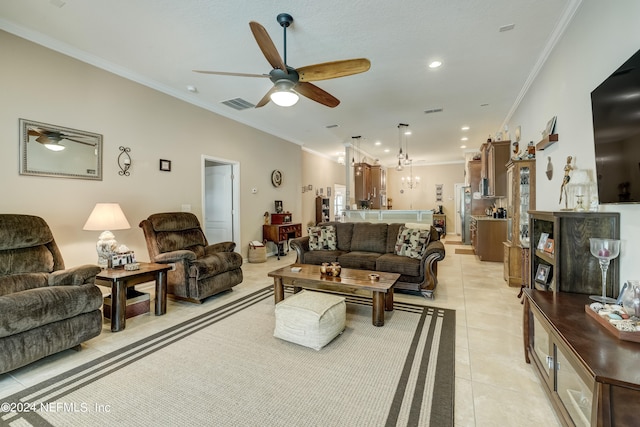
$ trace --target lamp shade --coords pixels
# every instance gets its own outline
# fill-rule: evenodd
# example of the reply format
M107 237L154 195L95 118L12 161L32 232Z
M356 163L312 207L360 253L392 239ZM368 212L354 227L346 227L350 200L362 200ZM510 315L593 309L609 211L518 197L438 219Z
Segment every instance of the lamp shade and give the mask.
M118 203L97 203L90 215L83 228L83 230L115 230L130 229L131 227Z

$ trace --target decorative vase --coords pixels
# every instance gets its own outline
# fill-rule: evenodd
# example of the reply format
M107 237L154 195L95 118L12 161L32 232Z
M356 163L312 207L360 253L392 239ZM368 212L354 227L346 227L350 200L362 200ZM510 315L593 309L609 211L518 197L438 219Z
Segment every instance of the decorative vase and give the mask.
M320 271L322 275L326 275L328 270L327 268L329 264L325 262L326 263L322 263L320 267Z
M335 277L339 277L341 272L341 267L339 263L337 262L332 262L331 268L332 276Z
M625 312L630 316L640 317L640 281L636 280L629 280L628 283L629 288L625 292L621 303L623 307Z

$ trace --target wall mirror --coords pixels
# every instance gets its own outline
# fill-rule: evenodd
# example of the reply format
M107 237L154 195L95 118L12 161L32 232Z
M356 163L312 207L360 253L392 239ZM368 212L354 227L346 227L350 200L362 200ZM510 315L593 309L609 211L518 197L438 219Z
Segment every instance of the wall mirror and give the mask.
M102 135L98 134L24 119L20 119L20 167L19 174L24 175L31 175L73 178L95 180L102 180Z

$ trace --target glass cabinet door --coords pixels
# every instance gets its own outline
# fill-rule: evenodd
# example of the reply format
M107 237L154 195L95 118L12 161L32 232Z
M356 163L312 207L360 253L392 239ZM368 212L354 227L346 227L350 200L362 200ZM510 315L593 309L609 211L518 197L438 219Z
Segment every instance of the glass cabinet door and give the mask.
M520 198L519 227L519 236L522 247L529 247L529 243L530 239L529 234L529 217L528 212L530 205L530 167L522 167L519 174Z
M533 321L533 344L534 354L540 365L544 368L543 373L547 382L551 387L553 379L553 373L554 363L551 351L550 337L549 333L542 325L533 311L531 317Z
M519 214L516 212L514 212L513 190L514 182L513 169L511 166L507 171L507 217L508 221L507 232L507 241L512 242L514 237L512 228L513 216Z
M582 426L587 427L591 425L590 421L593 402L593 393L591 388L584 382L559 348L556 346L556 391L565 408L576 426Z

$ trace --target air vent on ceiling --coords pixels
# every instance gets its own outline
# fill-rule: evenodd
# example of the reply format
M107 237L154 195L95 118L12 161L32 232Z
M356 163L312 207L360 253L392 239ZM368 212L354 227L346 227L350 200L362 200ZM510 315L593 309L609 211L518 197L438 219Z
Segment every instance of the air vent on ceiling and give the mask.
M222 104L223 104L234 109L239 110L243 110L256 107L255 106L255 105L241 98L230 99L232 100L223 101Z
M326 128L329 129L338 127L340 125L334 124L330 125L327 125Z
M443 110L443 108L432 108L434 109L429 109L424 111L425 114L428 114L442 112Z

